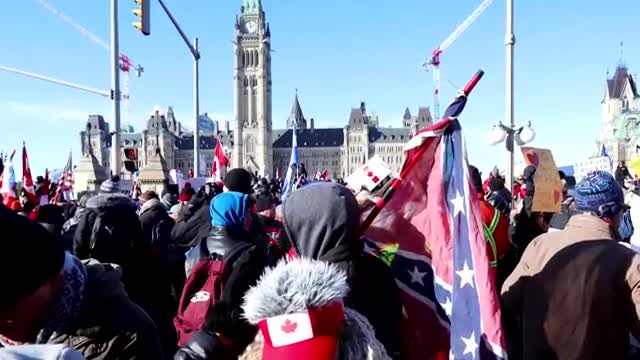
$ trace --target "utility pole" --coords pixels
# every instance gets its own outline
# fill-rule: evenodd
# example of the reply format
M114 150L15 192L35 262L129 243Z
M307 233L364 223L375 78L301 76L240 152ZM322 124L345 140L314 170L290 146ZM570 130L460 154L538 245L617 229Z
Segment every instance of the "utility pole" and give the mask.
M118 14L118 0L111 0L111 36L110 40L111 80L112 102L112 114L114 129L112 130L111 159L111 171L112 175L120 175L121 154L120 147L120 137L121 133L120 124L120 90L119 57Z
M505 37L506 55L506 96L505 119L509 128L511 129L515 128L514 113L514 48L516 40L514 30L514 0L506 0L506 33ZM514 159L515 144L512 143L509 152L506 178L508 190L511 192L513 191L514 176L515 158ZM514 138L511 136L510 138L512 142Z
M182 29L165 4L163 0L158 0L161 6L189 49L193 57L194 65L194 161L193 172L195 177L200 176L199 158L199 120L198 122L199 114L199 61L201 56L199 51L197 38L194 39L193 45Z

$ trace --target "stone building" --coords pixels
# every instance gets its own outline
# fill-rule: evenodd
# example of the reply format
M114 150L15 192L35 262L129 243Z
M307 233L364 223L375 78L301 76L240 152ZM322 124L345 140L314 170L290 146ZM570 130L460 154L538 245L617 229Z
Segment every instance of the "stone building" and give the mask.
M291 151L292 129L296 127L299 156L310 174L327 169L331 177L345 177L372 156L378 154L397 172L403 163L403 146L417 130L432 123L432 118L428 107L420 107L415 116L407 109L398 121L398 127L381 127L377 114L367 109L365 102L350 110L342 128L316 128L314 118L306 119L296 92L285 129L272 129L271 29L260 0L242 0L240 11L235 20L234 78L233 82L234 104L234 128L227 121L222 128L205 114L200 116L200 168L204 173L213 166L215 143L219 140L230 158L232 167L243 167L263 175L273 176L277 173L283 176L288 166ZM185 129L175 116L171 106L165 110L155 107L147 120L146 129L137 133L130 127L123 129L120 147L137 149L140 177L153 178L166 173L166 168L174 168L187 174L192 170L194 139L193 132ZM77 191L93 189L105 178L109 168L111 145L109 125L101 115L90 115L85 130L80 133L82 148L82 166L77 168L75 187ZM127 178L125 167L120 165L121 174Z
M601 150L603 144L613 161L629 161L637 155L637 147L640 143L640 94L637 87L637 76L630 74L629 68L620 61L612 78L607 78L604 97L602 103L602 137L597 144Z

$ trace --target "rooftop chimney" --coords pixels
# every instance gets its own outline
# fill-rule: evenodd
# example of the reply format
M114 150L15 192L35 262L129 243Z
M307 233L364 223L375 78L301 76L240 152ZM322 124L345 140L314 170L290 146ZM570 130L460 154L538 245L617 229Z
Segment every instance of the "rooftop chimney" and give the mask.
M225 128L224 130L227 135L230 131L230 125L229 120L225 120Z
M310 121L310 128L313 129L314 129L314 118L311 118Z

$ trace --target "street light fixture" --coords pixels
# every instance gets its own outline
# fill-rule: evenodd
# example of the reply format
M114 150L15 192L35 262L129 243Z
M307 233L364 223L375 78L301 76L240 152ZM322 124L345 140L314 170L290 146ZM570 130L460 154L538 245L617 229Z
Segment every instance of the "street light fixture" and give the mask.
M506 178L508 191L513 191L514 171L514 155L515 145L523 146L534 141L536 136L535 130L531 127L531 122L529 121L526 126L516 127L510 127L505 125L500 122L491 129L488 139L490 145L496 145L504 142L510 155L510 157L507 179Z

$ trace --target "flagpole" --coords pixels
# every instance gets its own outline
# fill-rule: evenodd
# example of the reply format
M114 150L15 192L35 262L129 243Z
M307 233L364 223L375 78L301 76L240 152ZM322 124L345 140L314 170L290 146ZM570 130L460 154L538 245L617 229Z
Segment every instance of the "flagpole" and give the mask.
M379 214L384 206L386 205L401 185L403 181L408 175L428 148L425 146L421 146L411 159L407 159L404 164L400 175L393 180L390 187L376 203L366 219L361 223L357 238L362 237L368 228ZM462 96L468 96L473 90L479 81L484 76L484 71L479 70L471 79L462 91Z

